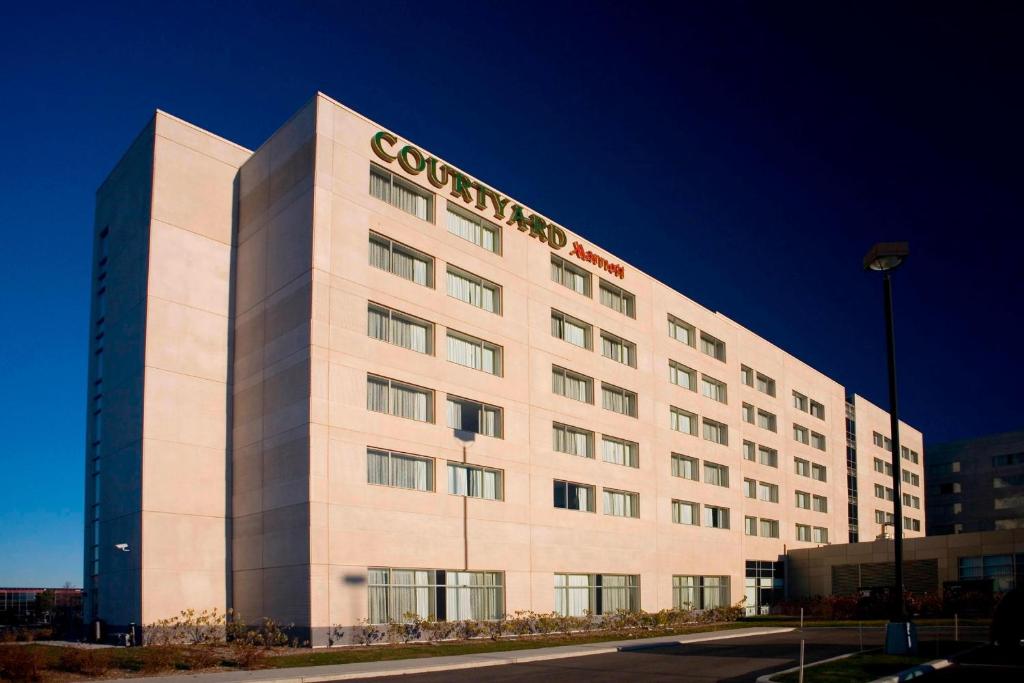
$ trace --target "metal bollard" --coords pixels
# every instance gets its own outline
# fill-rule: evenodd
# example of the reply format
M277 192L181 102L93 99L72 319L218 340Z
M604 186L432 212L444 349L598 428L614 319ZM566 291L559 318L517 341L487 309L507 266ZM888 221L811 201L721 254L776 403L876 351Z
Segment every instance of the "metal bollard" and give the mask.
M799 673L799 683L804 683L804 672L805 650L805 641L801 638L800 645L800 650Z

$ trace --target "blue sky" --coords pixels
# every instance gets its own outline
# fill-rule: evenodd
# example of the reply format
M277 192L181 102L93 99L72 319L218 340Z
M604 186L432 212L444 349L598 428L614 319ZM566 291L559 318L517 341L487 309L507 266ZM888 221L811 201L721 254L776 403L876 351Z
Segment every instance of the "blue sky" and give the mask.
M178 3L152 8L149 3L24 4L7 8L0 32L0 124L0 236L6 255L0 274L0 305L5 314L0 353L3 494L0 498L0 585L80 583L81 524L90 234L95 189L157 107L254 149L318 89L473 173L712 309L720 310L869 399L886 405L880 281L860 271L860 258L875 240L908 239L914 254L895 280L902 413L933 442L1024 428L1019 395L1024 379L1018 352L1022 294L1024 106L1021 8L1012 4L951 7L870 3L573 3L548 2L340 3Z

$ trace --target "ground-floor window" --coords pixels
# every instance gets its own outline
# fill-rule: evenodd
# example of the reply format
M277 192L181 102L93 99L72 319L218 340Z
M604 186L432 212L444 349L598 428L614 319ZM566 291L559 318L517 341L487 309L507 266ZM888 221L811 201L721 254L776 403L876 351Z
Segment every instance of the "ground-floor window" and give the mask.
M730 605L729 592L729 576L721 576L674 575L672 579L673 583L673 608L678 609L711 609Z
M410 620L412 614L419 618L442 621L467 620L494 620L504 616L504 572L469 572L442 570L371 568L368 573L369 606L368 619L370 623L379 624Z
M639 575L587 574L555 574L554 581L555 613L565 616L582 616L587 613L598 615L615 613L621 610L634 612L639 610Z

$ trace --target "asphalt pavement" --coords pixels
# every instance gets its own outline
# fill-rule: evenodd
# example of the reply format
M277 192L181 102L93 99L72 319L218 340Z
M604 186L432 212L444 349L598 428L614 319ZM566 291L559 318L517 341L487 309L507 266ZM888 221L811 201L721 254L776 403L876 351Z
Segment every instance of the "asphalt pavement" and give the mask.
M856 651L880 646L884 635L882 629L816 629L733 639L722 641L672 646L477 669L447 671L380 678L375 681L401 681L405 683L442 683L479 681L484 678L490 683L505 683L542 680L553 683L571 683L615 681L684 681L729 683L752 682L764 674L786 669L798 664L800 639L805 640L805 662L809 663Z

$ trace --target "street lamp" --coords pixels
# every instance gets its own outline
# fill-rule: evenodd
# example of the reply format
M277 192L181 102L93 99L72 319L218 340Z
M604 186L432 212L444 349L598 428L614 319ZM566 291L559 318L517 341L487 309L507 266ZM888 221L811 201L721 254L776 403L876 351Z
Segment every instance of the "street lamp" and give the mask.
M905 261L909 254L908 244L904 242L876 243L863 259L863 269L883 272L884 303L886 326L892 457L893 494L894 512L893 516L895 577L890 620L886 632L886 653L903 655L917 652L917 627L909 621L903 596L903 536L899 425L897 397L894 329L892 300L891 273Z

